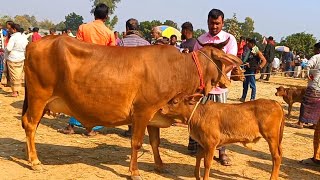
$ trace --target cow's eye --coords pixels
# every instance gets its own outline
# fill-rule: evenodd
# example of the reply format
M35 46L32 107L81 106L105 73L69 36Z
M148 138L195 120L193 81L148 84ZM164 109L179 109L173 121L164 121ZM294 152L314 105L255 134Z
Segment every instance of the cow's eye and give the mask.
M176 100L175 98L173 101L174 104L177 104L178 102L177 98Z

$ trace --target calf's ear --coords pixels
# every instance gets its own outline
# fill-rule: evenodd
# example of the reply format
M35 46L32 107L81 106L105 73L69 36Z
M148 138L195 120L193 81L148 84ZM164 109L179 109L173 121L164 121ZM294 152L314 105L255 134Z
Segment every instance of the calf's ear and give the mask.
M194 95L187 96L185 100L187 100L191 106L192 105L193 105L200 101L203 97L203 94L192 94Z

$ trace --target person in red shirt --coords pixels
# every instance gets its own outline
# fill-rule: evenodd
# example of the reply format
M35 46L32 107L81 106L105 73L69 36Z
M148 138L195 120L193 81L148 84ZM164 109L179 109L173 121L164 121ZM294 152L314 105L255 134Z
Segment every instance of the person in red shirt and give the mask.
M40 40L42 38L38 32L39 32L39 28L38 27L34 27L33 29L32 42L34 42Z
M244 47L246 44L245 38L242 36L241 35L240 40L238 44L238 50L237 55L241 60L242 58L242 56L244 51Z

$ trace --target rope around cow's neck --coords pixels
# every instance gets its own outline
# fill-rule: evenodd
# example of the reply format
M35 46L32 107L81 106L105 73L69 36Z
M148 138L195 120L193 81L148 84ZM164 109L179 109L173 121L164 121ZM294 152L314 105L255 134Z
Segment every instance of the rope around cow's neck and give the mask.
M214 59L212 59L203 52L204 51L199 50L198 51L208 59L215 65L218 70L219 71L220 71L223 76L227 79L229 79L222 71L213 60Z
M193 116L197 108L201 102L203 98L202 96L196 104L188 120L187 119L188 131L190 135L190 123Z

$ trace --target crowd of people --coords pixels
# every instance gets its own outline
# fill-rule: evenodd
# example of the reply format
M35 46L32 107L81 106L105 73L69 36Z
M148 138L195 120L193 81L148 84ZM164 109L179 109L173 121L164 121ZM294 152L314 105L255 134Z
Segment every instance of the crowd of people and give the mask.
M202 35L197 40L193 34L193 26L191 22L184 22L181 27L182 41L180 45L177 45L177 35L172 35L170 38L162 36L162 30L158 27L152 27L151 34L154 39L150 42L146 41L139 30L139 24L138 20L131 18L125 22L126 31L121 38L118 32L114 32L107 27L104 22L108 19L109 8L104 4L98 4L94 11L94 21L81 25L78 30L75 37L70 30L63 31L62 35L66 35L77 38L78 40L90 43L108 46L123 46L127 47L157 45L171 45L175 47L182 53L191 53L202 48L201 44L225 42L228 38L229 40L225 47L222 49L225 53L237 56L243 61L243 66L245 70L245 79L243 83L243 92L240 101L245 103L249 87L252 89L250 100L255 100L257 90L255 77L257 73L263 72L258 80L270 81L271 70L280 64L280 59L275 57L275 41L271 35L267 40L267 44L262 52L258 47L255 38L247 38L241 37L239 41L231 34L222 30L224 23L224 13L218 9L212 9L208 15L208 32ZM320 46L318 42L315 46L315 55L308 61L304 58L303 53L295 57L293 52L284 53L282 60L285 71L292 71L294 66L295 72L287 72L288 76L300 77L302 69L317 69L305 74L309 78L308 89L301 107L300 119L308 123L312 118L312 123L318 124L315 132L314 147L315 154L311 161L319 165L320 163L320 152L319 148L320 126L318 122L320 115ZM0 77L3 73L7 80L7 84L12 88L11 98L19 96L19 89L23 81L23 69L25 57L25 52L27 44L41 40L42 36L39 33L39 28L28 29L26 33L23 28L11 21L7 21L6 28L1 28L5 43L5 48L0 50ZM226 103L229 89L214 87L210 93L216 102ZM81 123L72 116L66 128L57 131L67 134L73 134L75 125L82 127ZM232 164L226 153L226 147L219 148L219 160L222 165L228 166ZM191 153L196 153L198 144L190 138L188 148ZM95 135L102 126L97 126L92 129L88 130L87 135ZM49 30L49 35L58 35L53 28ZM125 135L130 136L131 132L131 125ZM207 99L205 97L202 103L206 103ZM230 78L230 71L228 75Z

